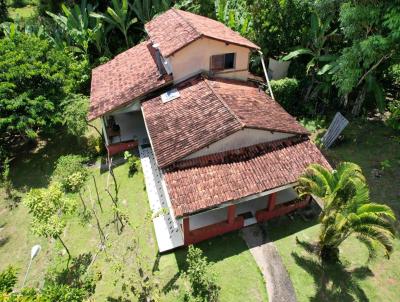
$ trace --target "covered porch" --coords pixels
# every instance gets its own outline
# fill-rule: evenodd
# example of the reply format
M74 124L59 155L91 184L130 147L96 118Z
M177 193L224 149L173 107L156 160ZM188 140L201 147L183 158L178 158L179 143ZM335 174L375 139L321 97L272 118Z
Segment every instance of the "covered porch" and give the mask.
M107 153L110 156L135 148L140 144L144 144L148 143L147 133L141 111L129 111L127 112L116 112L108 115L103 118L103 132L105 133Z
M184 236L185 245L192 244L229 232L257 223L265 221L275 217L281 216L303 207L307 206L310 202L310 197L306 198L300 199L292 186L288 186L261 196L255 196L249 197L235 203L209 210L201 213L188 216L183 218L182 225Z

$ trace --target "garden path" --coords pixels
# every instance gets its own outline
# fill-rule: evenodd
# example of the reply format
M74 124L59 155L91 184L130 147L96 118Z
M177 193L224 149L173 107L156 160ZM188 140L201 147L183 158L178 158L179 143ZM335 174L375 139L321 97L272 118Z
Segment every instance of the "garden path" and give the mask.
M268 295L270 302L295 302L297 301L294 288L290 278L274 243L266 240L264 235L259 225L258 224L242 229L242 235L264 277Z

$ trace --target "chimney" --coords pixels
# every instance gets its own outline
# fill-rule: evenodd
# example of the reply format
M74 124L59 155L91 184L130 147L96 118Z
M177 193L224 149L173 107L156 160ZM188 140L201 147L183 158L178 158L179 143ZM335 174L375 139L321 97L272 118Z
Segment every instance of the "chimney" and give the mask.
M158 47L159 47L159 44L154 44L152 45L155 50L155 55L156 63L158 70L160 78L161 77L167 73L162 62L162 59L161 54Z

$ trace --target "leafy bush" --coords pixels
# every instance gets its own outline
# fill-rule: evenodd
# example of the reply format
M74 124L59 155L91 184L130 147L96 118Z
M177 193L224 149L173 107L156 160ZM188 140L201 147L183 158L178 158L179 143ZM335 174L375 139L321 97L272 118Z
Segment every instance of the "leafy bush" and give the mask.
M286 78L278 80L271 80L271 87L275 98L285 109L291 113L297 113L298 109L299 101L300 97L299 96L299 84L298 80L290 78Z
M209 302L218 301L218 299L220 288L216 283L216 276L213 271L211 271L209 262L208 262L207 258L203 256L202 250L191 245L189 248L187 258L186 260L188 265L187 275L191 286L191 296L186 296L187 301L199 301Z
M0 39L0 117L0 144L7 145L13 143L17 139L35 139L41 130L51 130L62 122L62 109L61 102L68 94L81 89L88 79L86 72L86 63L76 59L65 52L54 48L48 40L20 32L12 32L9 37Z
M400 130L400 100L394 100L396 101L392 101L388 106L388 110L389 108L390 115L386 122L388 126L389 126L396 130Z
M8 266L5 270L0 273L0 293L10 293L15 285L17 281L17 269L11 266Z
M15 207L20 198L19 194L18 193L15 189L11 180L10 175L10 164L9 166L10 161L7 157L3 162L2 167L2 171L0 175L0 186L4 188L5 195L5 199L6 199L11 202L10 207Z
M126 161L127 159L129 170L129 175L131 176L138 172L140 170L141 166L140 158L136 157L138 156L132 155L129 151L125 151L124 153L124 157Z
M56 167L53 173L52 177L52 181L59 182L66 191L71 192L77 192L83 182L85 182L88 176L88 171L84 164L86 160L85 158L79 155L65 155L67 156L62 156L57 160Z
M104 143L102 137L93 135L90 135L87 139L87 148L88 156L93 159L100 155L104 154L106 151Z

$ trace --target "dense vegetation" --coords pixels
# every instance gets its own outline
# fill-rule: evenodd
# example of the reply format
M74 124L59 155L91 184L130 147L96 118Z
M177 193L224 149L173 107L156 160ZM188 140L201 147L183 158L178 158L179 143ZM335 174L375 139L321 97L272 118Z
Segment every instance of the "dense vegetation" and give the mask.
M81 259L69 251L69 242L63 242L63 235L69 221L74 219L83 225L91 224L100 241L100 252L109 244L103 230L115 225L115 234L128 234L135 242L128 246L130 253L134 253L137 267L127 273L120 267L123 260L112 259L114 274L124 276L121 287L127 296L144 297L156 301L161 293L154 271L146 266L146 260L134 234L139 236L127 212L122 209L121 184L111 168L107 176L107 187L100 199L97 189L96 178L88 171L86 163L102 152L101 134L87 138L88 127L99 130L86 120L89 94L91 69L103 63L145 39L144 24L159 14L173 6L218 20L260 45L264 56L291 62L288 77L271 82L276 99L291 113L303 118L325 119L339 110L349 117L378 115L391 128L400 131L400 3L389 0L282 0L104 0L0 0L0 168L5 197L16 204L24 194L23 202L32 217L31 230L39 236L60 242L68 256L68 260L60 261L63 267L48 271L42 290L30 289L17 293L11 293L21 273L10 267L0 274L0 298L8 299L41 298L52 301L80 301L91 296L95 289L94 277L81 268L82 263L90 264L93 258ZM321 216L322 228L319 244L320 257L339 259L339 246L351 235L357 235L373 255L376 245L382 244L388 255L392 250L393 231L392 226L393 212L385 206L370 203L366 183L342 182L336 175L312 166L303 180L302 192L318 194L333 206ZM80 151L84 156L68 155L58 158L46 182L22 193L12 186L10 167L21 150L39 150L43 139L48 145L60 133L74 136L85 151ZM190 288L185 297L188 301L216 300L222 293L206 259L199 250L191 247L187 260L188 269L185 277ZM128 172L131 178L140 171L140 163L137 157L127 152ZM251 56L251 72L263 76L258 53ZM109 220L102 220L102 201L107 199L109 203ZM381 169L394 165L395 159L380 161ZM31 10L23 17L14 12L27 7ZM38 168L41 174L48 157L42 157ZM79 270L81 276L70 276ZM343 167L343 176L349 175Z
M37 138L40 133L54 129L58 126L67 126L73 134L82 135L89 124L85 122L89 90L91 68L106 61L145 38L143 25L155 16L173 6L217 19L260 45L265 56L291 61L288 78L272 84L277 90L277 98L290 113L303 116L328 115L339 110L357 115L366 115L377 110L390 112L388 124L399 129L399 114L400 60L398 55L400 42L400 5L394 1L367 1L289 0L285 1L271 0L244 1L210 0L206 1L190 0L173 1L167 0L145 0L79 1L39 0L34 17L10 19L5 2L1 2L1 18L8 21L1 23L0 57L1 61L0 122L2 153L10 153L16 146ZM259 59L256 55L252 58L252 70L262 76ZM16 8L22 4L15 0L10 3Z

